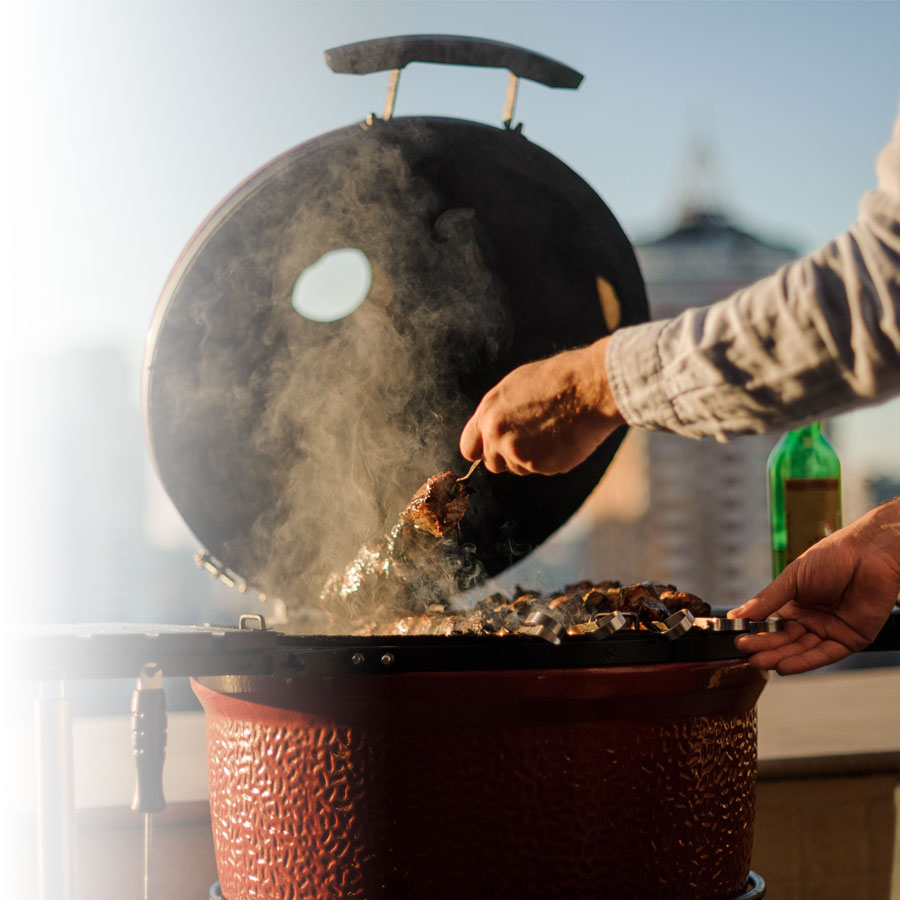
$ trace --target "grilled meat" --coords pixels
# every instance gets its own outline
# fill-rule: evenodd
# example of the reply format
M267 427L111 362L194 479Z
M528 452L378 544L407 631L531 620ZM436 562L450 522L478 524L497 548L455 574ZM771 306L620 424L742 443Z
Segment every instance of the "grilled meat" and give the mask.
M378 633L380 622L420 616L431 606L448 598L472 583L479 567L472 548L462 545L459 539L459 525L467 509L470 487L449 471L431 477L418 489L389 533L377 542L365 545L344 571L330 575L318 600L336 630L352 630L356 633ZM432 617L442 618L444 614L432 611ZM388 629L396 634L396 626Z
M457 526L465 514L468 504L469 491L467 486L452 470L431 477L420 487L400 516L401 520L409 525L434 537L442 537L451 529Z

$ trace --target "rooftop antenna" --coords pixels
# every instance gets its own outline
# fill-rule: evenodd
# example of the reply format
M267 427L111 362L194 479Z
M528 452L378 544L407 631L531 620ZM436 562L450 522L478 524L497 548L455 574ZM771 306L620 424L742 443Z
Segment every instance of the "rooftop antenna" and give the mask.
M679 224L685 225L704 220L725 218L722 200L722 180L715 154L710 141L701 135L695 135L691 141L680 179Z

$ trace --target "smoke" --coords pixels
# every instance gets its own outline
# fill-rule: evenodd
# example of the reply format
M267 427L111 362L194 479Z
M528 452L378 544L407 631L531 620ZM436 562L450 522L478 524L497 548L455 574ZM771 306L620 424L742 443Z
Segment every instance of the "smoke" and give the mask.
M462 396L458 374L497 357L511 328L501 288L490 267L490 243L473 209L453 207L409 167L408 154L427 151L435 136L427 130L407 132L401 145L380 138L376 128L348 147L338 147L307 188L301 202L273 229L271 209L260 223L245 219L244 227L257 228L257 254L232 261L220 281L229 292L262 299L243 308L241 325L228 329L232 337L244 330L253 346L227 347L215 338L217 327L211 321L200 352L208 371L201 379L211 391L224 369L257 360L245 385L238 376L228 379L232 422L255 421L253 433L235 436L250 443L261 477L242 477L241 492L274 478L275 488L249 528L256 582L285 599L294 628L321 628L321 622L308 616L329 573L346 567L362 544L387 533L417 487L430 475L458 465L457 440L472 403ZM305 320L290 307L289 297L299 274L326 253L340 247L356 247L366 254L373 273L367 300L352 314L332 324ZM288 205L297 198L285 192Z

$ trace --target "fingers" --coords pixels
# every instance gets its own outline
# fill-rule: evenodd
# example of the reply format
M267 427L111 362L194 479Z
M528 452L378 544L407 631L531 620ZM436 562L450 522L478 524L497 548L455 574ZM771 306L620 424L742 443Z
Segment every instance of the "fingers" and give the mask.
M777 673L784 676L801 673L832 664L848 656L850 652L841 645L832 641L823 641L810 649L787 656L777 663L775 667Z
M804 640L786 645L778 650L750 657L750 664L760 668L774 669L781 675L797 674L832 664L850 655L850 651L838 642L822 639L810 632Z
M755 597L727 613L727 618L747 618L757 620L763 619L779 610L794 599L796 595L796 571L790 565L769 585Z
M534 474L535 470L528 466L505 456L499 452L485 452L483 438L478 424L476 415L472 417L466 425L461 435L459 445L460 451L463 457L471 461L482 459L487 470L495 474L506 472L521 476Z
M460 437L459 448L463 457L471 461L482 459L487 470L495 474L507 472L521 476L533 474L537 471L534 467L519 459L507 446L510 442L497 439L489 441L486 446L481 420L479 407L465 426Z
M460 438L459 447L461 453L464 458L471 461L483 458L483 444L481 432L477 422L478 409L476 412L465 425Z
M483 457L485 468L489 471L495 474L507 472L518 476L522 476L534 474L534 469L527 466L499 453L495 453L487 452Z
M758 596L753 598L742 605L727 612L727 618L745 618L755 620L762 620L783 607L791 598L780 594L773 598L764 596L765 592L761 592Z
M735 640L739 651L750 654L748 662L757 669L775 669L781 675L796 674L834 663L850 654L850 650L844 645L836 641L824 639L795 622L789 622L784 631L772 634L744 635Z
M518 476L525 476L535 474L534 470L525 465L517 463L508 459L504 461L507 471Z
M503 454L497 439L485 441L485 428L483 424L482 408L485 402L482 402L465 426L460 437L459 448L463 457L471 461L482 459L487 470L495 474L509 471L515 474L530 474L526 470L509 458L509 454Z
M776 650L794 641L807 631L793 622L789 622L783 631L771 633L741 635L735 639L735 645L740 652L750 655Z

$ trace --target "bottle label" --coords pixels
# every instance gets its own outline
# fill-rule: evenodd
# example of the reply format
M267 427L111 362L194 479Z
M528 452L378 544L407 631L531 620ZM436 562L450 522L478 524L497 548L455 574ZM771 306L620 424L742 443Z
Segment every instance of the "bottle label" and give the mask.
M786 562L790 562L815 543L841 527L840 478L806 478L802 479L785 479L784 486L787 540Z

